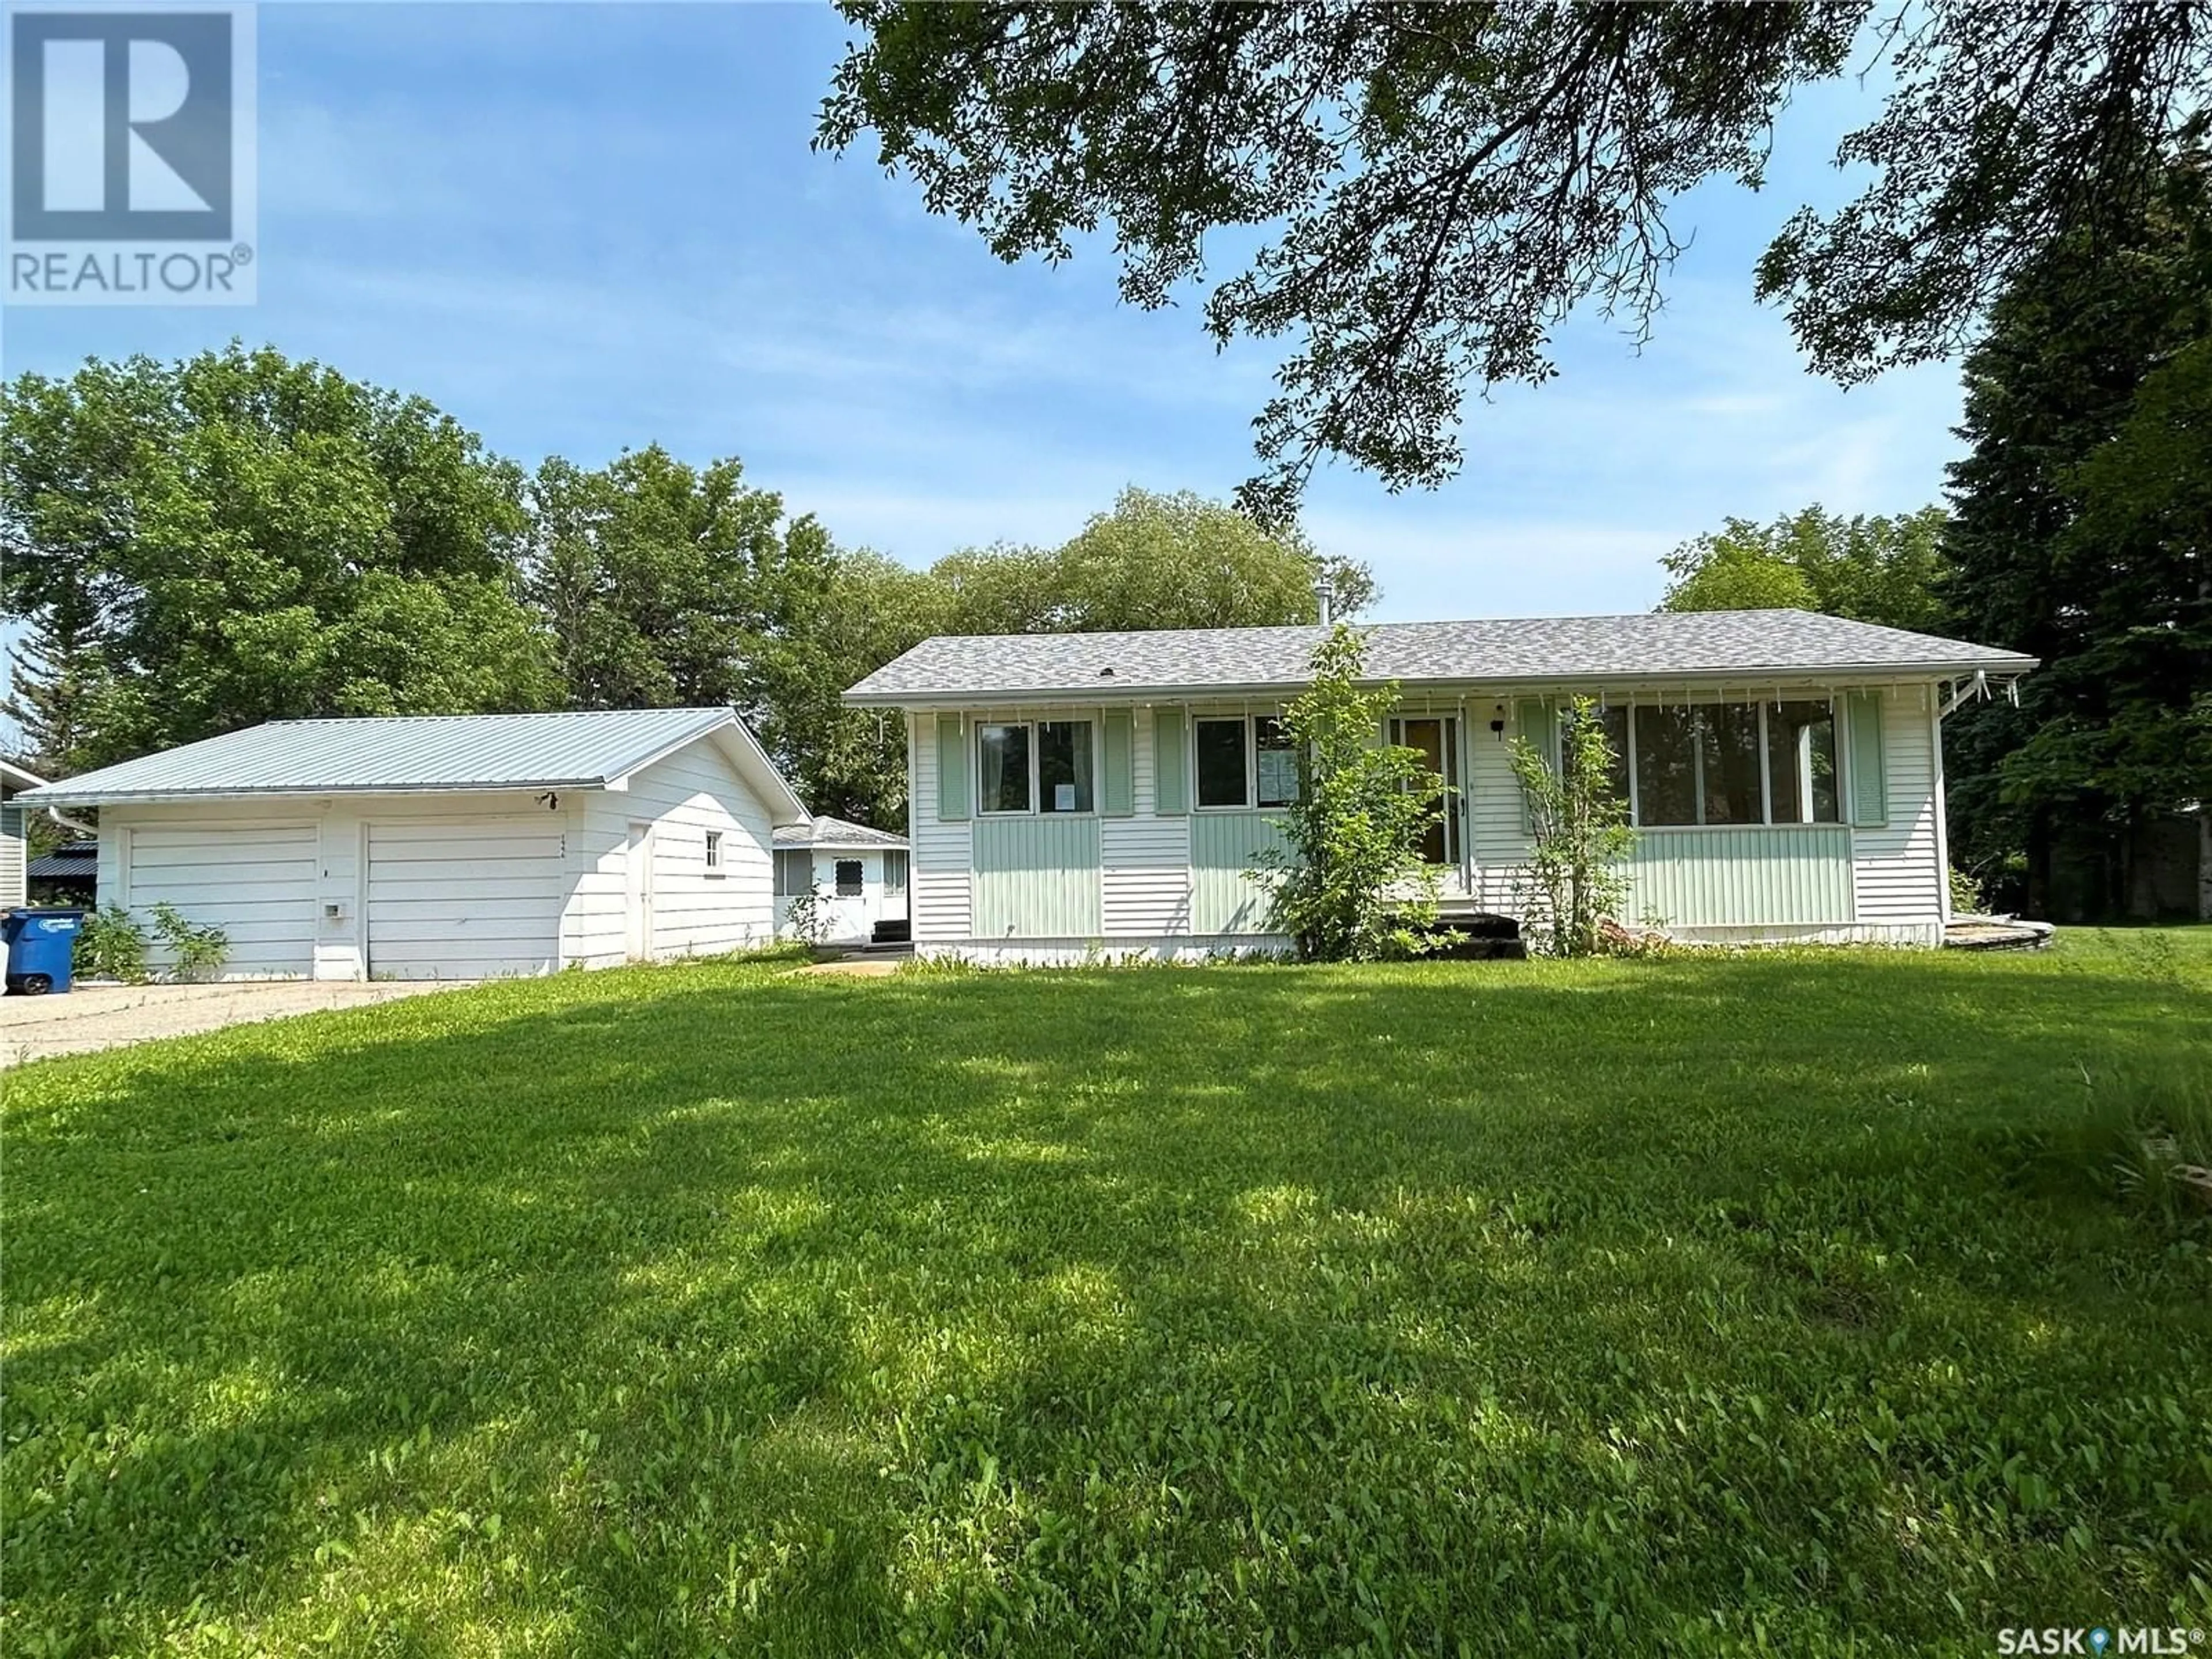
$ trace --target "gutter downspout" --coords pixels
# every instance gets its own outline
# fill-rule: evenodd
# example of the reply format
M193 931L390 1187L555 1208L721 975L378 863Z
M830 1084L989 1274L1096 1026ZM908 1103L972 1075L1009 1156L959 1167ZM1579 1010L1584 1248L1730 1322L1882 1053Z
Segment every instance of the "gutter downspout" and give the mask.
M75 831L88 838L96 838L99 833L96 826L68 817L58 807L49 806L44 809L47 816L57 824Z

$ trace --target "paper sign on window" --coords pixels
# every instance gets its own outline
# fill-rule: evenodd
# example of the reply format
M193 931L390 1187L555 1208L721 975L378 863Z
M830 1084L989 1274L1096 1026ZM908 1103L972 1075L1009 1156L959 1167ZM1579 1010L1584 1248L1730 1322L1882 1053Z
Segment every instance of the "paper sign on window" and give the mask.
M1064 782L1054 785L1054 810L1060 811L1073 811L1076 810L1076 787L1074 784Z

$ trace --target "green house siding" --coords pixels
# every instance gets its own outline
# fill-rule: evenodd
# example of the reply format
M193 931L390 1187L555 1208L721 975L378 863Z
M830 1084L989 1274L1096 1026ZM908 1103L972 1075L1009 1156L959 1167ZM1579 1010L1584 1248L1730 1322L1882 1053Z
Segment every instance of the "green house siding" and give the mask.
M1671 927L1849 924L1854 918L1850 831L1841 825L1641 830L1629 867L1628 919L1656 916Z
M1276 817L1261 812L1200 812L1191 815L1192 933L1201 935L1263 932L1269 898L1267 889L1245 876L1260 848L1283 843Z
M1101 837L1098 820L1093 817L979 817L973 830L973 933L977 939L1089 939L1102 934Z

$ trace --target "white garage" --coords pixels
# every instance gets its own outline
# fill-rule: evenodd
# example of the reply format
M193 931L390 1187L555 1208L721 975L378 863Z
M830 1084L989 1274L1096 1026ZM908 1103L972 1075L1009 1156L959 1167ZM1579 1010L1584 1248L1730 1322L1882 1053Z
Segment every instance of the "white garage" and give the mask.
M773 847L777 827L810 822L799 802L732 710L680 709L272 722L24 792L26 805L96 809L100 816L100 894L125 906L149 935L155 907L168 903L193 925L220 929L228 944L223 976L471 980L738 950L770 942L775 928Z

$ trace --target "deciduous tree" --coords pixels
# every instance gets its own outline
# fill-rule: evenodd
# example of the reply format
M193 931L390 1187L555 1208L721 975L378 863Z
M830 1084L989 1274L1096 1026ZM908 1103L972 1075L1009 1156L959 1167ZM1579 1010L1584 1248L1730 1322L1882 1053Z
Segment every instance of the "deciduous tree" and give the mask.
M2212 13L2199 6L1932 0L1759 4L1385 5L1338 0L1279 6L1018 3L962 6L842 0L860 35L836 73L818 141L842 151L872 131L882 165L913 176L929 210L972 224L1001 258L1068 258L1094 234L1111 235L1127 301L1158 307L1200 283L1211 334L1293 340L1256 429L1267 474L1246 487L1246 505L1283 521L1319 457L1340 454L1395 486L1439 482L1458 467L1464 391L1552 376L1551 331L1583 301L1647 326L1678 244L1670 212L1677 197L1709 178L1762 183L1776 115L1796 88L1877 64L1889 82L1881 114L1844 141L1838 160L1872 169L1863 194L1837 214L1798 213L1759 262L1758 292L1782 304L1817 368L1847 380L1960 345L1984 304L2062 228L2118 225L2144 197L2159 150L2202 100L2212 56ZM1207 263L1224 243L1259 251L1224 281Z
M18 718L40 728L46 764L64 774L274 718L349 714L443 713L543 707L553 692L542 635L514 592L513 556L524 528L516 472L429 403L355 382L319 365L237 346L175 363L91 361L69 379L20 375L0 396L0 609L29 625L28 672L17 694Z

